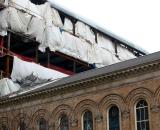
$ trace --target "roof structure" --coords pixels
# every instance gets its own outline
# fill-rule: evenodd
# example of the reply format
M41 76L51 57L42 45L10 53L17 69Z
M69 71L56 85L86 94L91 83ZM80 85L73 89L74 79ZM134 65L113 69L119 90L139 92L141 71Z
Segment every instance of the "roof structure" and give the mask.
M99 68L87 71L64 78L55 82L50 82L46 84L44 84L39 87L35 87L35 88L28 91L17 92L12 95L7 96L2 98L3 99L20 97L22 96L29 95L46 92L48 91L64 89L66 87L73 87L80 84L82 85L84 83L91 81L93 82L98 79L109 78L111 78L116 75L123 75L124 73L132 71L131 73L136 72L136 70L142 69L146 68L148 71L147 67L156 66L154 65L159 65L160 61L160 52L156 52L156 53L151 54L137 58L129 60L111 65L101 68Z
M0 47L4 50L8 51L2 53L2 59L6 61L6 65L1 67L5 72L8 78L12 68L12 73L20 70L20 63L24 61L16 62L19 64L14 66L10 67L15 62L15 58L10 60L10 53L12 57L15 55L21 57L28 62L26 67L21 68L33 68L29 66L30 62L35 62L44 66L51 67L49 66L54 65L62 67L67 65L67 71L71 70L75 73L80 73L69 77L58 80L44 82L37 85L32 86L27 84L26 88L19 89L17 92L8 94L2 98L11 98L23 95L42 92L47 91L51 89L59 89L64 88L69 85L77 84L100 77L104 75L109 75L112 73L121 71L140 64L148 62L144 57L140 58L141 59L127 60L129 59L146 55L147 52L131 43L115 35L99 26L93 22L75 14L69 11L65 8L51 1L41 5L36 5L29 1L17 1L18 3L14 3L16 1L13 1L13 7L8 4L5 9L1 11L1 15L9 15L8 11L14 16L12 21L12 17L7 17L10 19L6 19L2 17L1 24L5 23L8 24L6 29L2 29L2 35L5 31L7 34L0 36ZM83 70L83 65L77 65L78 61L76 63L74 59L69 59L70 56L76 59L81 61L81 60L87 64ZM22 81L26 81L26 77L30 80L33 75L33 73L29 71L29 74L23 76L19 73L23 80ZM82 73L83 71L91 69L97 67L104 67L100 69L95 69ZM66 20L70 21L66 24L68 24L69 29L65 29ZM64 55L56 54L58 52L66 54L67 58L66 59ZM14 81L11 75L12 80L17 83L17 82L22 80L17 80L18 75ZM25 27L23 21L28 21ZM36 27L37 24L40 24L41 28ZM44 78L44 71L42 75L40 79ZM19 35L20 31L25 37ZM120 63L117 62L128 60L128 61ZM30 36L31 39L26 38L25 36ZM19 21L14 21L15 18ZM21 10L21 3L23 8ZM7 55L6 59L3 58ZM31 10L33 12L27 12ZM37 69L31 69L32 71ZM46 75L49 75L48 71ZM70 24L71 26L71 32L70 29ZM32 41L32 37L34 38ZM42 52L38 51L41 50Z
M122 44L126 45L130 47L143 54L148 54L148 52L140 47L131 42L130 42L127 40L126 40L123 38L116 35L110 31L105 29L94 22L81 16L76 14L77 13L72 12L66 8L61 5L57 3L53 0L48 0L48 2L50 2L52 6L53 7L62 12L65 14L66 14L74 18L75 18L80 21L83 22L92 27L103 33L109 37L114 38Z

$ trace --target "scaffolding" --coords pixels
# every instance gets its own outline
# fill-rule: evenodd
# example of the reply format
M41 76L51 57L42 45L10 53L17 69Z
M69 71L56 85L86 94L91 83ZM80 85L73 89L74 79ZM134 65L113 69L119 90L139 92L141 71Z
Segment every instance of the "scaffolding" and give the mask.
M98 30L94 27L91 26L71 15L67 14L61 10L55 9L57 8L52 8L48 2L41 6L35 5L28 0L28 5L23 7L23 2L27 1L11 1L6 5L6 0L0 0L0 9L5 8L3 13L8 15L8 10L11 14L13 20L5 18L1 21L2 27L4 20L6 25L8 24L6 28L1 28L2 33L0 37L0 67L1 77L10 77L12 69L13 63L13 57L16 56L25 61L33 62L54 70L57 70L63 73L70 75L92 69L96 67L101 67L140 56L145 55L146 54L130 45L109 34L105 34L104 31ZM44 27L42 30L35 26L41 22ZM26 21L24 19L29 17L28 21L26 25L22 23ZM32 20L38 20L31 27ZM61 40L57 42L55 38L57 37ZM45 15L42 18L41 14ZM30 27L31 31L28 31ZM56 16L52 18L55 14ZM15 2L19 2L18 4ZM42 49L39 48L42 47Z
M38 49L38 44L35 40L27 38L28 37L21 36L18 34L11 32L8 31L8 35L4 37L0 36L0 78L9 77L11 73L13 64L13 57L16 56L25 61L32 62L36 63L48 68L70 75L87 70L91 69L94 67L89 64L74 58L66 55L62 53L57 51L55 52L53 52L48 49L47 50L45 53L40 52ZM24 45L26 45L27 43L27 46Z

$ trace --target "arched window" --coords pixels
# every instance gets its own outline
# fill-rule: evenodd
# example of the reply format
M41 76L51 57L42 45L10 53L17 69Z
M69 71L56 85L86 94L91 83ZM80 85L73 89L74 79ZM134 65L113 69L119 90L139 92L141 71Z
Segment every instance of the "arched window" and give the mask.
M47 121L43 118L41 118L39 122L39 130L47 130Z
M116 106L112 106L109 110L109 116L108 114L109 120L109 130L120 130L120 121L119 108Z
M92 112L90 111L86 111L83 116L83 130L93 130L93 119Z
M26 130L26 126L27 127L25 123L22 121L20 121L19 128L19 130Z
M2 126L2 130L7 130L9 129L5 126Z
M69 130L69 124L68 117L66 115L62 115L62 117L60 119L60 128L59 126L60 129L58 130Z
M146 101L145 100L141 100L137 103L136 108L136 118L137 130L149 130L149 122L148 109L148 105Z

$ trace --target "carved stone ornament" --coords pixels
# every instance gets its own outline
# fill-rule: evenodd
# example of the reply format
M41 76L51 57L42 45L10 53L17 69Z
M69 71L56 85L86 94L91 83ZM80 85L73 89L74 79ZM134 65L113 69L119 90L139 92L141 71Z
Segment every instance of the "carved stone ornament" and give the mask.
M74 127L76 127L78 124L78 120L77 119L73 119L71 122L71 126Z
M96 122L98 122L98 123L102 122L103 118L103 116L100 112L95 118Z
M153 105L151 108L152 113L153 112L157 112L155 113L159 112L160 108L158 105Z
M123 118L125 119L129 118L130 112L128 111L124 111L122 114Z

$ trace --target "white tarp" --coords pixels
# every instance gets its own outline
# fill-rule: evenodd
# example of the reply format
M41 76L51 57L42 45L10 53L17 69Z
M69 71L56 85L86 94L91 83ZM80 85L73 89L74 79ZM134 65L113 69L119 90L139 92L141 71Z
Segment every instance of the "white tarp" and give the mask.
M91 44L87 42L83 39L79 38L76 37L76 42L78 50L77 50L79 57L79 59L89 63L91 64L95 63L96 59L95 60L96 55L95 57L95 51L94 44Z
M62 32L62 44L60 45L63 45L59 48L61 48L59 51L74 57L83 61L90 63L90 64L95 63L95 56L94 49L94 45L87 42L83 39L81 39L70 34L66 32Z
M98 66L103 66L129 59L135 57L130 51L125 48L118 46L118 52L119 60L115 55L115 48L114 43L104 36L100 34L97 35L98 42L96 46L95 39L95 35L91 28L87 25L79 21L75 24L75 28L76 37L66 32L61 32L60 29L61 28L71 33L73 32L73 25L69 19L65 18L64 26L62 23L61 19L57 10L50 7L50 4L46 2L45 4L41 5L35 5L28 0L10 0L10 4L12 6L0 11L0 35L7 35L7 30L8 28L16 32L23 33L30 36L37 39L35 40L40 43L39 50L44 52L47 47L49 47L51 51L59 51L91 64L94 63Z
M60 45L62 45L59 51L63 52L63 53L67 54L76 58L78 58L78 55L77 48L78 50L76 42L76 37L66 32L62 32L62 44Z
M9 7L8 10L8 17L7 21L9 26L11 29L12 30L16 31L14 32L26 33L27 31L28 26L31 19L31 15L30 15L26 13L22 13L21 11L14 9L16 8Z
M65 18L63 27L61 28L68 32L73 33L73 23L71 22L72 21L67 18Z
M17 80L19 81L32 74L39 78L44 79L59 80L57 79L63 78L69 75L62 73L55 70L49 69L39 65L31 62L27 62L20 59L16 57L14 57L13 68L12 70L11 77L13 81L17 81Z
M116 56L106 49L104 48L102 48L97 45L95 51L96 49L96 53L97 57L95 57L99 60L96 62L95 63L98 68L100 67L103 67L107 65L113 64L121 61L116 57Z
M9 4L8 2L9 6L11 6L20 10L22 10L37 17L41 18L40 12L39 11L37 7L39 6L37 6L31 2L29 1L31 0L9 0Z
M57 10L53 8L51 8L52 12L51 16L52 14L52 18L54 25L58 27L62 27L63 25L61 18Z
M9 9L5 9L1 11L0 12L0 35L3 36L7 35L8 23L7 21L8 17L8 11L7 10Z
M59 28L53 25L52 26L48 26L48 28L46 25L46 27L43 34L41 44L39 46L39 51L40 49L43 53L45 50L45 48L49 47L51 51L54 51L59 50L60 47L62 43L61 44L62 38L61 34L62 35Z
M13 83L13 81L7 78L3 78L5 79L1 79L0 82L0 96L4 96L17 91L21 88L20 87L18 84Z
M97 36L98 46L102 48L107 50L113 54L115 54L115 47L114 43L105 36L98 33Z
M95 43L95 36L93 32L88 25L87 25L83 23L78 21L75 25L75 34L80 37L85 39L92 43Z
M120 60L124 61L125 60L136 58L136 56L131 52L125 48L119 45L117 45L117 53L120 59Z
M41 5L37 5L39 12L43 19L43 21L45 21L46 26L52 26L53 23L55 26L62 27L63 25L62 21L61 20L60 16L57 10L53 8L52 9L50 3L46 2L46 3Z

